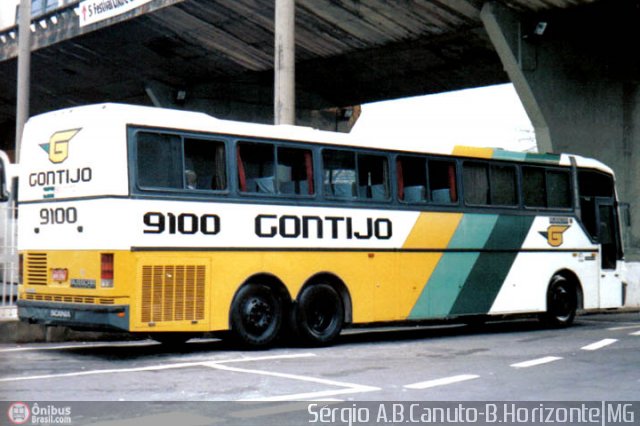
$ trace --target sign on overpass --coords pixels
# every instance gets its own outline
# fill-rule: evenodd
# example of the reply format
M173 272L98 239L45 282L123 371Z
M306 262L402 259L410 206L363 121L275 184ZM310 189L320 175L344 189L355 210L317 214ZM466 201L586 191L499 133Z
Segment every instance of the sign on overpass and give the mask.
M87 0L80 3L79 8L80 12L79 17L79 26L82 27L93 24L100 21L115 17L150 2L152 0Z

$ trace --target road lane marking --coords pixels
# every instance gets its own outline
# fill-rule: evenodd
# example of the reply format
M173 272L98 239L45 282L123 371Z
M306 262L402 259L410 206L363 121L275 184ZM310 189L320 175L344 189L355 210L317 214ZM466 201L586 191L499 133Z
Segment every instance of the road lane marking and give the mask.
M216 362L204 362L203 365L216 369L234 372L274 377L315 383L330 386L341 387L342 389L284 395L247 399L241 401L280 401L310 399L340 395L355 393L360 393L381 390L381 388L325 379L309 376L260 370L248 369L233 367Z
M607 330L612 331L616 331L625 330L629 329L640 328L640 324L636 324L634 325L621 326L615 327L607 328Z
M227 360L205 361L202 363L217 363L221 364L226 363L251 362L258 361L281 360L290 359L295 359L311 357L316 357L317 355L313 353L303 353L299 354L295 354L273 355L269 356L247 357L231 359Z
M0 378L0 382L7 382L33 380L94 375L122 373L129 373L166 370L184 368L204 366L210 366L204 364L219 363L225 363L269 360L299 358L312 357L317 355L310 353L303 353L301 354L293 354L277 356L253 357L246 357L234 359L214 361L202 361L182 363L177 363L161 365L155 365L143 367L116 369L112 369L92 370L75 372L41 375L32 376L14 377Z
M410 389L424 389L452 384L470 380L476 379L480 377L479 375L469 374L463 374L465 375L460 375L448 377L432 380L405 385L404 387Z
M36 351L49 350L87 349L106 348L135 347L140 347L158 345L156 342L144 341L138 341L134 342L114 343L104 344L106 343L99 343L93 344L89 343L65 345L45 346L32 346L22 347L6 348L0 349L0 353L11 352Z
M618 341L617 339L603 339L601 340L593 343L582 347L581 349L583 350L590 351L594 351L610 345Z
M144 372L195 367L207 367L227 371L262 375L315 383L330 386L340 387L336 389L313 392L302 393L252 399L246 401L281 401L328 398L340 395L376 391L381 389L377 387L369 386L299 375L233 367L227 364L233 363L256 362L263 361L306 358L317 356L312 353L302 353L300 354L291 354L249 357L222 360L179 363L130 368L94 370L54 374L18 377L0 378L0 382L10 382L45 379L72 377L107 374Z
M637 332L630 333L631 336L640 336L640 331L635 331Z
M550 356L539 358L509 365L514 368L526 368L540 365L556 361L563 359L562 357Z

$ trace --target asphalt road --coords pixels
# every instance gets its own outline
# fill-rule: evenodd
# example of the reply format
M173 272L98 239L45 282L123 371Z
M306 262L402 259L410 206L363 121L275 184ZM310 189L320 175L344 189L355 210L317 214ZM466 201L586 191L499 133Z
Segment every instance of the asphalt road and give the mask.
M455 325L419 328L351 330L343 333L337 345L324 348L278 347L262 351L242 351L216 339L194 339L180 348L168 348L149 340L126 342L0 345L0 401L145 401L156 404L160 401L323 401L355 403L370 401L630 401L640 400L640 313L634 312L580 316L572 327L564 329L547 329L534 320L491 323L478 327ZM139 406L130 409L139 416ZM309 424L306 416L300 423Z

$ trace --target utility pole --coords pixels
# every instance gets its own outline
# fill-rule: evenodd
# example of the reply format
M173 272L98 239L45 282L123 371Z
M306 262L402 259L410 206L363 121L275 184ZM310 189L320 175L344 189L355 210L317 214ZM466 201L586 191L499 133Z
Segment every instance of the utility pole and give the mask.
M29 116L30 76L31 42L31 0L21 0L19 12L18 57L17 94L16 123L15 160L16 163L20 161L20 154L22 135L25 124Z
M275 30L274 81L274 124L295 124L295 0L275 0L275 20L274 24Z

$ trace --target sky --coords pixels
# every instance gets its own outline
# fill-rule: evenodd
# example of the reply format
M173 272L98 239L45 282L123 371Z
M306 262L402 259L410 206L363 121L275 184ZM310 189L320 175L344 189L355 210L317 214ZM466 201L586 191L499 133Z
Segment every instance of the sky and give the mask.
M396 100L373 103L363 105L362 113L351 133L363 137L370 137L381 140L402 138L410 142L410 146L417 145L428 146L432 144L441 148L443 144L452 147L456 145L495 147L518 151L522 151L535 149L535 138L532 125L511 83L499 85Z

